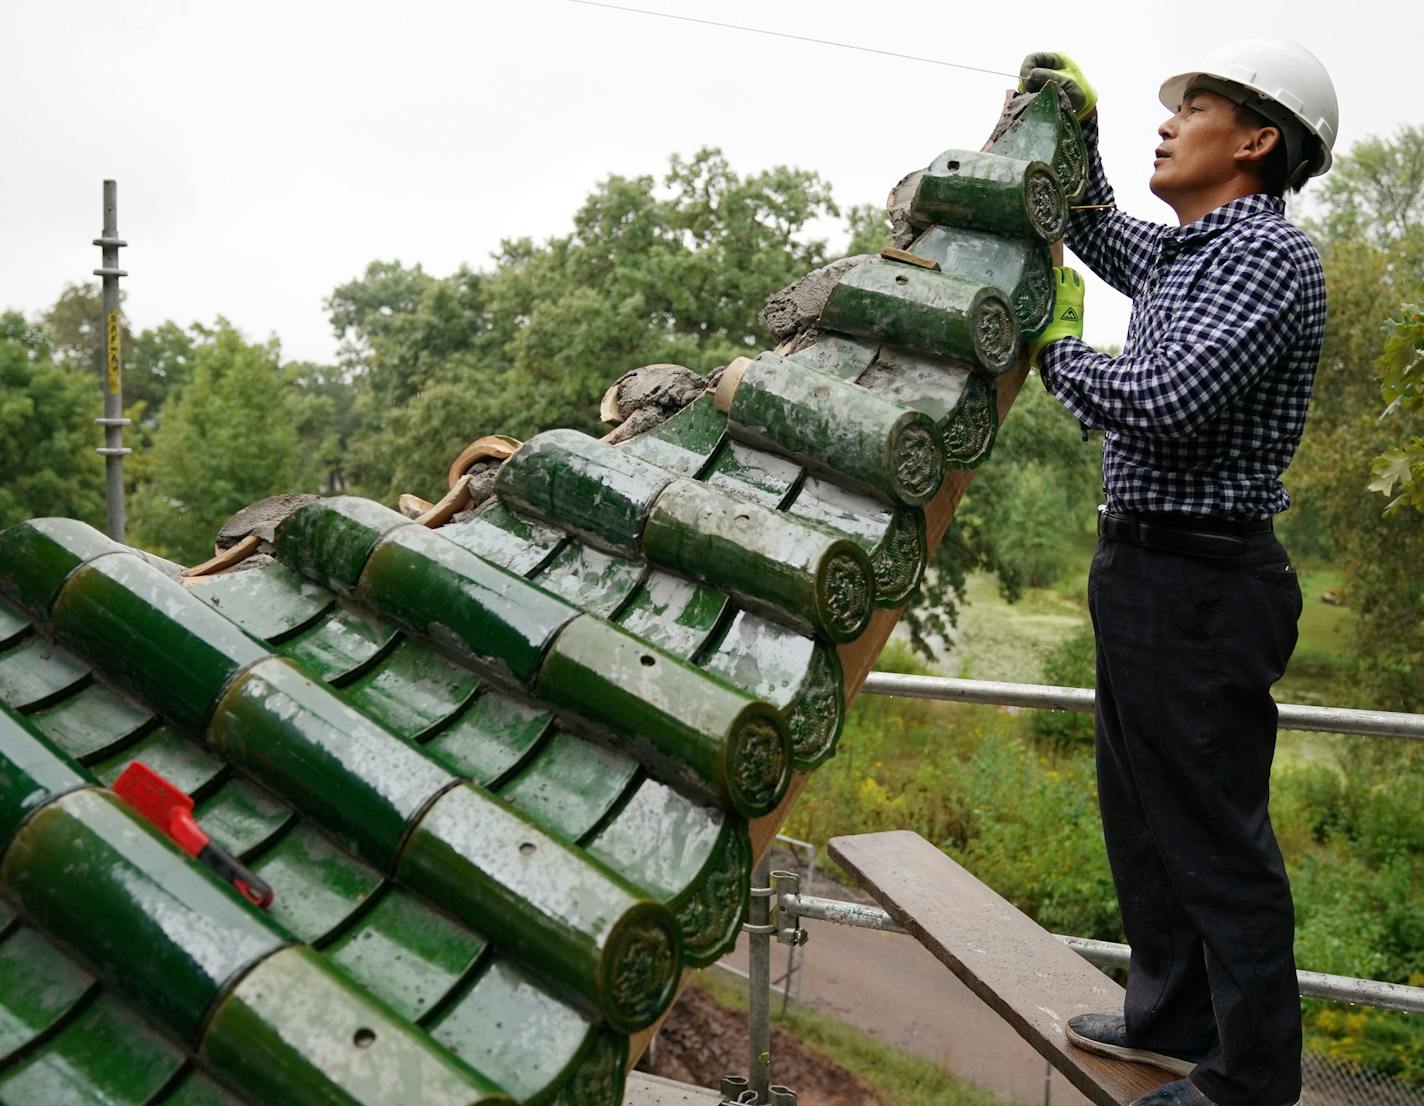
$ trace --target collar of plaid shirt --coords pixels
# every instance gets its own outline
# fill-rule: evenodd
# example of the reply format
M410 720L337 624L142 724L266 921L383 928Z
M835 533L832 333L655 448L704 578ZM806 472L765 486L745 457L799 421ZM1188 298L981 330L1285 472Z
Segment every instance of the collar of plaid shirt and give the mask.
M1256 193L1233 200L1189 224L1168 230L1165 237L1184 247L1206 239L1245 219L1264 214L1272 214L1284 218L1285 204L1284 199L1260 193Z

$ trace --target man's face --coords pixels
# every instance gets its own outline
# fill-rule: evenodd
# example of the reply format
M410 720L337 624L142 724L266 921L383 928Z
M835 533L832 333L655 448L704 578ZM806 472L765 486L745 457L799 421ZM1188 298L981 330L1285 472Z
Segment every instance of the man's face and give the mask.
M1160 144L1157 148L1149 186L1155 195L1170 203L1173 198L1210 190L1231 180L1240 169L1239 156L1259 132L1238 123L1234 104L1224 96L1205 90L1188 91L1177 112L1159 127Z

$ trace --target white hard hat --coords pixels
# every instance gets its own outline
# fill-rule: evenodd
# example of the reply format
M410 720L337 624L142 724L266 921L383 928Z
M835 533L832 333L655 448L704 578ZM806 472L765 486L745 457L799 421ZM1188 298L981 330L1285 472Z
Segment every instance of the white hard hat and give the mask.
M1170 78L1161 85L1160 98L1164 106L1175 113L1186 95L1204 77L1226 82L1283 107L1319 140L1321 154L1317 163L1311 166L1310 176L1322 175L1333 163L1332 150L1338 127L1338 102L1332 79L1318 58L1299 44L1283 39L1251 39L1238 42L1212 52L1199 67Z

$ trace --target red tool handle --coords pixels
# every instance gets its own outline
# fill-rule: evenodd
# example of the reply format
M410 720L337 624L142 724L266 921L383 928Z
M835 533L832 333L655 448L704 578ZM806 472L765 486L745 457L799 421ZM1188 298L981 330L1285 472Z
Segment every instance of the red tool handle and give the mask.
M210 868L226 882L230 884L248 901L259 908L266 909L271 905L274 895L272 888L248 868L218 846L209 842L196 855L196 859Z
M214 842L198 824L192 814L193 802L191 798L161 775L138 760L129 765L114 783L113 790L128 802L147 820L177 844L183 851L208 867L233 887L248 901L261 908L268 908L274 897L272 887Z

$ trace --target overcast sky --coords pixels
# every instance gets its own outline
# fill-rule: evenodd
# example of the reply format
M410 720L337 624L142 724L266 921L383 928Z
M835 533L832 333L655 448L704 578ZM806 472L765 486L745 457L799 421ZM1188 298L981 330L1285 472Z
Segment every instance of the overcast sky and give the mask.
M225 316L254 339L277 335L287 358L331 360L336 350L322 300L375 259L396 259L444 275L463 262L482 267L502 237L560 235L595 182L609 174L661 173L670 153L720 145L741 174L780 163L817 171L831 183L838 203L882 202L891 184L947 147L979 147L997 116L1009 79L582 6L563 0L241 3L8 0L0 9L0 307L37 312L98 265L101 179L117 178L128 311L137 328ZM1341 102L1340 153L1361 137L1424 121L1417 62L1424 10L1417 1L1332 3L1201 0L1073 3L840 2L836 0L628 0L634 6L821 37L1011 72L1030 49L1071 52L1100 91L1105 161L1122 207L1140 216L1175 222L1146 187L1161 120L1157 86L1226 40L1268 34L1294 36L1318 54L1333 74ZM1095 283L1087 299L1087 338L1097 344L1121 344L1129 304ZM839 249L840 227L821 229Z

